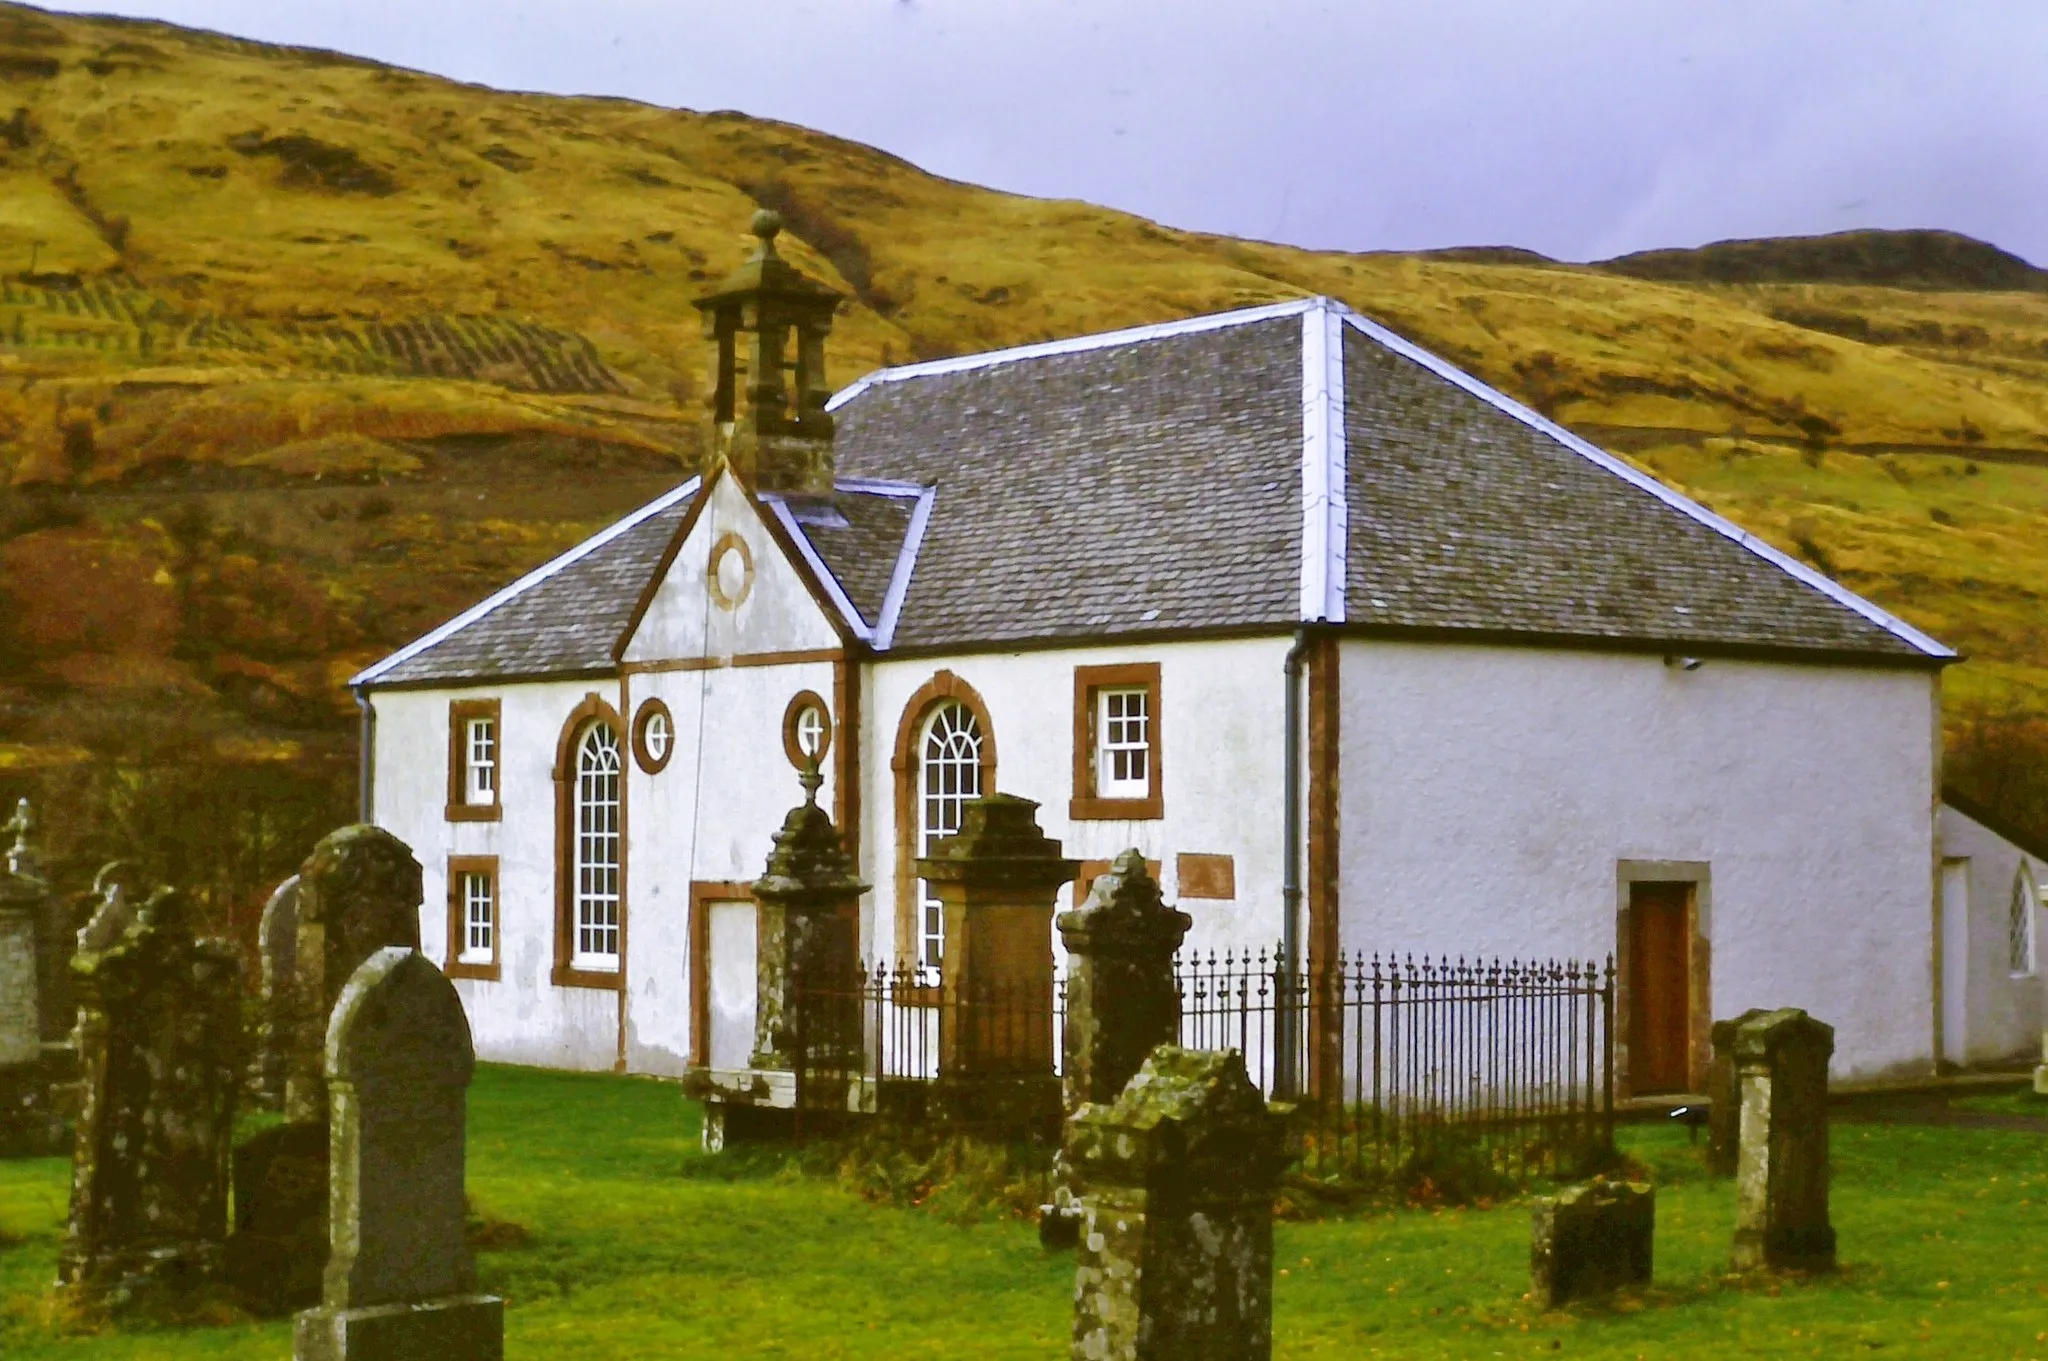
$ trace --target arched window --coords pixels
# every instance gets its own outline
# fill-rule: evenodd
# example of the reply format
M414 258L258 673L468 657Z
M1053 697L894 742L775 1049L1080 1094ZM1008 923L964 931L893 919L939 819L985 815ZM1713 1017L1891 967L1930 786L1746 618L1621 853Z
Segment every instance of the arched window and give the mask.
M983 732L973 712L958 700L948 700L935 707L926 721L918 747L918 855L928 854L933 843L958 831L965 803L982 795ZM937 969L943 953L944 938L942 905L921 878L918 883L917 964L924 969Z
M609 723L597 722L587 727L575 747L573 845L574 938L571 965L583 969L617 969L619 960L621 835L620 798L621 755L618 734Z
M2010 972L2016 976L2030 976L2036 972L2035 910L2039 901L2038 894L2029 865L2023 860L2017 870L2011 892L2008 927Z

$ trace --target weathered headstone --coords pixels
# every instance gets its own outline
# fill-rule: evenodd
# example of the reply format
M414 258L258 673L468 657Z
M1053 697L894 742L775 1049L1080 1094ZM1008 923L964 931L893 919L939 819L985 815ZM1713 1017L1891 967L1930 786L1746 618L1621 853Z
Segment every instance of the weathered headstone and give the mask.
M835 1067L852 1057L851 1070L859 1071L857 1057L840 1052L859 1043L857 996L848 995L846 1008L832 1006L836 993L857 993L860 977L858 953L858 898L868 890L829 815L815 801L823 780L813 763L801 776L807 801L791 810L776 836L763 876L750 887L760 906L755 1049L750 1066L759 1069L790 1068L800 1039L809 1062ZM810 1002L799 1018L799 998Z
M1590 1298L1627 1286L1648 1286L1652 1277L1655 1206L1655 1189L1646 1185L1598 1180L1535 1200L1532 1217L1532 1294L1542 1307L1553 1310L1574 1299Z
M497 1361L503 1356L503 1300L477 1294L473 1259L465 1241L466 1092L474 1070L473 1042L459 996L440 970L416 949L379 949L355 972L335 1008L326 1043L325 1075L331 1099L331 1227L321 1306L297 1316L294 1361L397 1361L401 1358Z
M42 876L28 836L35 826L28 800L22 798L5 829L13 838L0 869L0 1156L44 1156L63 1150L68 1141L60 1090L73 1068L69 1037L74 1012L68 966L75 939L64 904Z
M1086 1104L1067 1121L1066 1152L1083 1183L1083 1216L1070 1355L1077 1361L1246 1361L1270 1358L1273 1272L1272 1200L1285 1159L1281 1120L1250 1081L1239 1052L1199 1052L1164 1046L1156 1049L1112 1105Z
M1061 844L1045 836L1036 820L1037 802L997 792L965 803L958 832L934 843L915 869L942 905L944 942L940 979L944 1005L952 1009L952 1024L940 1023L939 1078L932 1091L933 1108L944 1118L1025 1134L1058 1130L1062 1098L1053 1049L1054 980L1050 921L1058 888L1072 880L1080 862L1061 857Z
M266 1108L282 1109L289 1070L290 1045L297 1028L295 1018L298 917L299 911L299 875L285 879L269 898L259 923L259 953L261 968L261 1018L253 1083L257 1097Z
M1735 1175L1739 1149L1740 1097L1734 1054L1735 1035L1742 1025L1766 1013L1764 1009L1749 1009L1738 1017L1714 1022L1711 1028L1712 1058L1708 1072L1709 1128L1707 1164L1710 1171L1721 1176Z
M2037 1094L2048 1095L2048 1031L2042 1031L2042 1062L2035 1068L2033 1078L2033 1089Z
M318 843L295 878L275 893L264 917L264 968L274 989L265 1006L269 1046L282 1059L286 1123L253 1136L234 1151L235 1230L228 1244L228 1280L247 1307L264 1316L285 1313L317 1302L329 1241L329 1122L325 1077L327 1029L342 989L363 961L384 947L418 948L422 869L403 841L377 827L356 824L333 832ZM293 941L289 960L281 957L287 922Z
M1180 1013L1173 959L1193 919L1167 906L1141 852L1133 848L1116 857L1108 871L1094 879L1085 903L1058 917L1056 924L1070 960L1063 1037L1062 1079L1065 1109L1070 1113L1087 1103L1113 1103L1156 1046L1177 1041ZM1051 1202L1040 1211L1041 1239L1047 1247L1072 1247L1078 1233L1080 1212L1071 1170L1062 1154L1056 1163Z
M227 1228L229 1151L241 1061L239 960L226 942L195 939L182 896L160 888L112 943L75 958L81 1086L69 1228L60 1254L60 1285L87 1302L117 1309L151 1290L182 1291L216 1279ZM109 923L96 919L85 937L105 940ZM101 914L125 912L117 894Z
M1085 1103L1114 1102L1156 1047L1177 1041L1180 1013L1173 959L1193 919L1167 906L1138 849L1119 854L1108 872L1097 877L1084 904L1059 916L1057 926L1070 959L1063 1044L1063 1085L1066 1107L1070 1112Z
M1759 1014L1738 1027L1734 1048L1741 1100L1740 1147L1737 1174L1737 1220L1733 1258L1736 1270L1773 1269L1824 1270L1834 1267L1837 1238L1829 1218L1828 1067L1834 1044L1833 1028L1794 1008Z
M295 980L295 1035L287 1068L286 1120L297 1123L326 1123L324 1052L328 1022L343 987L365 959L388 945L420 949L419 909L423 900L422 868L404 842L387 831L366 823L341 828L321 840L304 863L299 876Z

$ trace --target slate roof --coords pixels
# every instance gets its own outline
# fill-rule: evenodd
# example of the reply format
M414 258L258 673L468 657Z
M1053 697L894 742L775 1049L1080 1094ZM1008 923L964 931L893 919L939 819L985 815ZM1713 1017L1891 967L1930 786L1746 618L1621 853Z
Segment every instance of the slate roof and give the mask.
M1915 645L1643 488L1596 464L1557 439L1348 326L1343 357L1349 540L1346 558L1348 617L1354 624L1535 633L1599 639L1665 641L1674 645L1731 644L1911 657L1925 655Z
M877 626L915 505L915 496L860 491L842 487L833 497L764 495L764 502L780 502L789 508L801 534L810 542L871 631Z
M1954 656L1939 644L1454 368L1328 300L1312 300L876 373L836 396L838 491L831 497L774 497L860 617L847 623L878 648L931 650L1193 630L1284 629L1317 619L1436 638L1526 636L1684 649L1751 649L1854 661L1940 665ZM602 671L690 498L685 486L355 679L379 685ZM906 594L892 616L888 592L909 545L916 551ZM918 490L928 489L929 522L917 536Z
M874 385L838 410L837 455L841 472L937 484L937 495L892 643L903 647L1291 622L1295 617L1301 525L1301 320L1280 316L1269 321Z

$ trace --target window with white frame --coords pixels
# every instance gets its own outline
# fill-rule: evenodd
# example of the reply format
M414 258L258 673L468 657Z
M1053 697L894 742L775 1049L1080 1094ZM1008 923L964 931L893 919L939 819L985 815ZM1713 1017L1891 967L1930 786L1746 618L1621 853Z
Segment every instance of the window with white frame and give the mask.
M966 802L981 796L982 730L972 711L955 700L936 707L926 723L920 745L919 779L920 797L918 852L925 856L937 840L958 832ZM924 880L918 882L917 963L922 971L935 971L940 965L944 947L943 906Z
M1097 796L1110 799L1145 798L1150 792L1150 732L1149 691L1144 688L1110 688L1097 691L1096 750Z
M496 899L494 876L487 871L463 871L460 876L460 891L462 907L462 947L458 958L461 963L488 964L494 959Z
M465 726L465 801L473 805L490 804L496 802L496 722L487 716L467 719Z
M616 970L619 958L621 835L620 800L621 755L618 736L608 723L597 723L588 728L577 744L574 813L574 945L571 963L573 967Z
M2009 967L2013 976L2032 976L2036 971L2035 915L2039 897L2029 867L2023 860L2016 872L2010 899L2008 927Z
M795 726L795 734L798 751L808 757L818 757L822 751L826 728L825 715L817 705L806 705L798 713Z

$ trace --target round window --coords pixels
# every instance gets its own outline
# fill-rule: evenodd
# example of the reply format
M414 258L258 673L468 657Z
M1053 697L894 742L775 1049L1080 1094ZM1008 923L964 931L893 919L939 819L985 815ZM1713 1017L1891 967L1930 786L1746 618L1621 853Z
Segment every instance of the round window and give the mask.
M707 572L707 586L714 603L723 609L732 610L742 603L750 591L754 575L751 553L743 539L731 532L720 537L712 549Z
M785 712L784 725L785 753L792 764L801 769L814 760L821 764L831 745L833 734L833 724L830 712L823 699L813 692L805 691L792 698Z
M672 755L674 736L673 719L665 704L659 699L650 698L639 706L633 726L633 749L638 764L648 774L657 773L665 767Z

